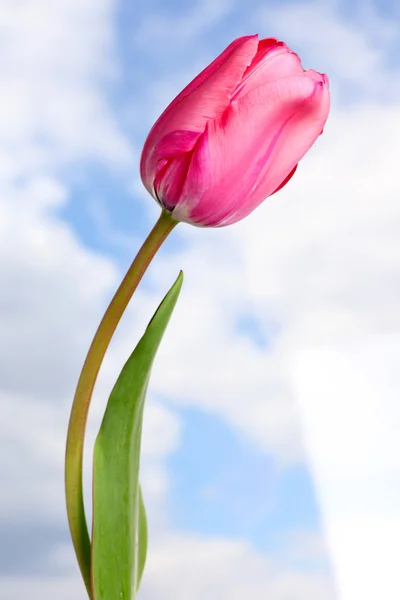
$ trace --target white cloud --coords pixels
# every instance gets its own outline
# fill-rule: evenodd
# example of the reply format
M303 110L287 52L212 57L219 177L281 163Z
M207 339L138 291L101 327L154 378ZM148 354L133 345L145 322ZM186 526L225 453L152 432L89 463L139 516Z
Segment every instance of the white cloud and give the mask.
M55 597L61 600L69 600L74 597L77 600L85 600L86 594L82 589L82 585L78 578L65 577L63 578L37 578L35 577L23 579L14 577L0 579L0 589L4 600L17 600L28 597L34 600L50 600Z
M312 532L306 528L298 528L293 530L289 530L286 534L281 536L283 551L283 555L286 561L292 561L296 564L305 562L310 563L326 562L328 558L328 554L326 540L323 533Z
M114 3L110 0L74 2L63 0L53 3L43 0L13 2L9 0L2 4L1 21L2 52L0 59L2 110L0 114L0 129L2 141L0 151L1 172L9 177L26 176L40 169L58 166L72 160L91 157L115 166L127 165L132 159L132 149L121 132L110 109L104 92L105 86L115 80L118 74L112 50Z
M109 261L86 250L65 224L50 215L49 211L62 197L65 192L54 180L40 178L33 180L16 190L9 188L0 203L0 207L6 226L0 240L0 263L5 285L2 296L3 310L0 315L2 334L0 345L0 375L3 389L44 398L64 397L72 392L72 380L76 378L86 345L86 340L93 330L101 312L103 298L117 281L117 271Z
M398 597L400 590L397 561L400 550L400 496L399 477L400 469L398 432L400 427L400 412L398 400L400 393L399 365L400 359L400 337L398 333L390 335L366 335L333 344L310 347L293 353L290 369L300 407L310 461L316 484L329 547L337 576L337 580L343 600L361 597L369 600L381 594L387 597Z
M144 599L162 596L167 599L183 600L189 597L193 600L227 598L238 600L244 597L250 597L256 600L267 598L274 600L296 600L301 597L311 600L333 600L334 596L331 579L323 574L309 573L283 568L278 564L257 553L246 542L178 535L167 537L157 545L147 566L142 588L139 597Z
M162 537L153 549L147 563L143 583L138 596L142 600L149 598L163 597L167 600L182 600L188 597L199 600L205 597L212 599L228 597L235 600L250 596L256 600L261 600L267 597L273 600L296 600L300 597L312 600L334 600L335 597L331 580L326 574L290 569L273 562L257 553L245 542L213 538L205 538L179 534ZM51 579L7 578L0 579L0 591L4 600L15 600L25 597L28 589L31 600L49 600L55 596L62 599L73 596L77 600L84 600L85 596L83 585L76 576L70 576Z

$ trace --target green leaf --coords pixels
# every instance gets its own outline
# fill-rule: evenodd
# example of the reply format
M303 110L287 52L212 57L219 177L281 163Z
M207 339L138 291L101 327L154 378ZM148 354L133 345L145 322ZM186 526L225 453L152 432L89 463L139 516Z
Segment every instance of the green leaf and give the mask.
M147 539L147 527L145 511L139 483L140 449L144 402L153 360L179 295L183 279L182 271L158 308L137 346L125 365L111 393L94 449L93 484L93 517L91 569L93 595L95 600L131 600L135 598L146 559Z
M141 489L139 486L139 538L138 553L139 551L138 560L138 586L139 586L146 562L148 533L146 513Z

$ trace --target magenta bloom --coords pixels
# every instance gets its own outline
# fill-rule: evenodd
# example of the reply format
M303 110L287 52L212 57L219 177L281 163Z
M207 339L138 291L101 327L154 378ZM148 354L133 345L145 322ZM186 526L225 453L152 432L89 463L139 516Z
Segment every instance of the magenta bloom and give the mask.
M162 207L171 212L174 219L201 226L225 226L243 219L268 197L284 186L295 172L297 164L321 134L329 113L330 99L328 78L312 70L304 71L298 56L283 43L275 39L258 40L258 35L237 38L174 99L157 121L148 135L141 155L141 177L146 188Z

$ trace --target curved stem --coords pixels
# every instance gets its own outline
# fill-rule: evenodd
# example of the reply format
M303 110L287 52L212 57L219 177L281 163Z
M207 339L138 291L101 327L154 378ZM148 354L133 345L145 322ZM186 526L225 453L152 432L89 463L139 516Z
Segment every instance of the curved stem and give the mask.
M72 539L79 565L89 597L91 598L90 569L90 541L84 508L82 474L84 438L89 407L98 373L109 344L120 320L133 294L155 254L177 223L167 212L163 211L158 220L137 254L107 309L100 323L86 357L78 382L72 406L69 423L67 437L65 463L65 485L68 520Z

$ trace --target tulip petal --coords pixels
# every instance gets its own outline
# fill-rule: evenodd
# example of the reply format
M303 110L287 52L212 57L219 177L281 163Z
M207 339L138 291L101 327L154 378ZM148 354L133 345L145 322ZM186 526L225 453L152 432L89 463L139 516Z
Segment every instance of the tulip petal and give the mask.
M322 131L329 111L329 94L326 78L320 75L318 79L304 71L303 74L278 79L237 98L222 116L208 123L206 131L196 144L177 208L177 214L188 214L186 219L207 226L220 226L234 223L246 216L282 184Z
M272 45L272 40L264 40L270 43L260 48L261 42L260 42L258 51L250 66L249 66L234 93L232 99L233 100L239 95L244 95L262 86L275 80L292 75L302 75L304 72L300 59L297 54L293 52L282 42L275 40L276 44Z
M330 103L328 79L323 75L319 81L314 80L314 91L311 97L305 99L293 116L285 122L277 140L275 140L269 156L269 160L264 166L252 191L244 202L240 204L236 213L229 215L228 220L221 224L225 225L239 221L249 214L268 197L286 185L293 175L292 171L322 133L329 113Z
M198 204L202 202L202 197L216 197L211 193L210 164L210 149L208 127L205 132L197 141L194 151L190 155L190 161L187 167L186 179L183 184L179 198L177 198L176 206L172 213L173 218L179 221L187 222L200 225L207 225L198 219L192 216L198 209ZM219 202L224 201L220 197Z
M159 175L171 159L181 156L189 152L193 149L196 142L201 134L198 132L183 130L178 130L169 133L157 143L147 158L146 164L149 175L148 179L143 180L149 192L160 202L160 198L155 191L156 187L155 180L159 181Z
M158 160L163 159L169 159L181 155L182 153L191 152L201 133L187 130L175 130L163 137L160 142L158 142L155 148L155 154Z
M168 210L172 211L180 199L182 190L190 164L191 158L191 153L185 153L165 163L163 167L158 173L154 181L154 196L159 203Z
M217 85L226 85L231 89L233 79L239 81L245 71L251 63L258 50L259 43L257 34L253 35L240 37L235 40L217 57L186 86L174 100L170 103L165 112L166 114L174 107L179 104L190 95L197 91L207 83L207 89L210 84L216 82L211 78L218 73L218 81Z
M220 116L229 104L232 94L240 81L245 71L252 61L257 51L258 43L258 35L241 37L236 40L183 90L171 103L157 121L151 130L146 140L141 157L141 176L147 188L151 187L150 183L154 174L154 149L158 141L170 133L177 130L186 130L200 133L204 132L207 122Z
M280 190L288 183L295 173L297 169L298 165L296 164L294 168L292 170L284 179L281 183L270 195L272 195L276 193Z

